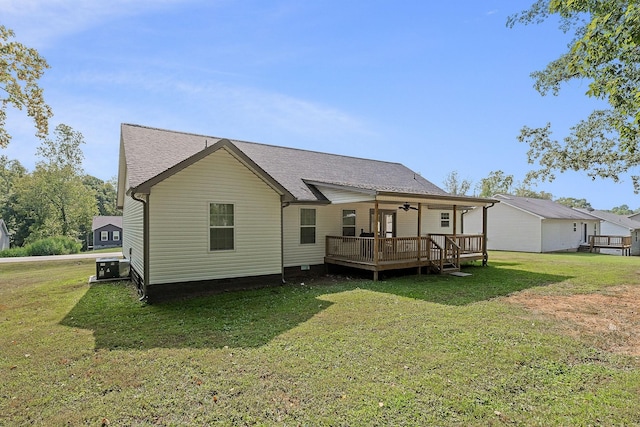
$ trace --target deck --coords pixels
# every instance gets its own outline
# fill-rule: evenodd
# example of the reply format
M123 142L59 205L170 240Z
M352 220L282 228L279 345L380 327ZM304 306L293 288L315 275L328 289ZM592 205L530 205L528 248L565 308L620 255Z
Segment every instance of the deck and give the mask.
M433 271L441 273L459 270L462 262L480 260L486 265L487 257L483 235L452 235L432 234L427 236L415 237L395 237L391 238L326 236L326 246L325 263L346 266L374 272L374 280L378 279L378 272L388 270L412 268L417 268L420 272L424 266Z
M631 236L599 235L591 235L589 238L589 252L593 252L594 249L618 249L622 251L622 255L631 255L632 240Z

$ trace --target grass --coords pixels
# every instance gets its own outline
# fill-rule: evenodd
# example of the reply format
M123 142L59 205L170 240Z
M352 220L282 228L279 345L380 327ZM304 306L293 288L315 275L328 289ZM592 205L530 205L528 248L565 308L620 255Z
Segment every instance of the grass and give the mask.
M640 425L640 409L636 404L640 391L639 359L599 350L587 336L581 340L566 333L566 325L528 312L499 298L521 290L550 295L597 292L619 284L637 285L640 258L573 254L555 255L492 253L489 267L467 266L468 277L432 276L388 277L382 281L328 279L267 289L237 292L152 305L139 304L131 287L120 282L88 286L86 282L96 266L93 260L48 263L0 265L0 425L383 425Z

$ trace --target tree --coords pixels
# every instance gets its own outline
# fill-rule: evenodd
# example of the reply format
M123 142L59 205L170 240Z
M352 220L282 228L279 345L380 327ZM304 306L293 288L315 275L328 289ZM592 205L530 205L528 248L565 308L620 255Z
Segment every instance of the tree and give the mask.
M18 205L20 210L31 218L30 235L27 242L50 236L63 236L82 238L85 231L90 228L92 218L97 211L94 191L83 183L82 163L83 156L80 146L84 141L82 134L61 123L55 130L56 140L46 139L38 149L38 153L44 160L37 162L34 172L22 178L18 183Z
M640 131L640 31L640 4L634 0L537 0L529 9L508 18L507 25L540 23L552 16L560 18L560 30L573 35L573 39L565 53L548 64L545 69L531 74L535 82L534 87L543 96L549 93L557 96L562 85L574 80L589 81L587 96L607 101L611 108L595 111L571 128L570 134L561 142L552 138L551 124L538 128L523 127L517 140L529 144L528 159L531 164L538 162L540 167L527 175L527 179L553 180L556 172L563 172L569 170L584 171L593 179L600 177L619 181L621 175L640 166L640 151L638 146ZM632 175L635 193L640 192L640 177Z
M4 220L11 235L11 241L13 246L22 246L24 241L29 234L29 227L31 224L29 218L21 214L17 208L17 200L16 183L28 173L18 160L9 160L7 156L3 155L0 158L0 217Z
M499 170L490 172L487 178L483 178L477 186L476 188L479 194L479 197L491 197L497 194L507 194L510 192L514 179L512 175L505 175L503 171Z
M540 192L534 190L528 186L524 185L519 185L515 190L514 195L520 197L540 199L551 200L553 197L553 195L544 191L538 191Z
M466 195L471 188L472 182L466 179L460 179L457 171L451 171L445 178L443 184L444 190L451 194L456 195Z
M630 209L628 205L624 204L623 205L615 207L608 211L619 215L626 215L624 216L630 215L634 213L634 211Z
M5 128L7 113L7 106L11 106L19 110L26 108L27 115L33 119L37 131L36 136L44 139L48 133L48 121L52 116L52 112L49 106L44 102L43 91L38 85L38 81L49 66L36 50L28 47L16 41L12 40L15 36L14 32L4 26L0 25L0 91L1 95L0 100L0 147L7 147L11 137Z
M590 203L585 199L579 199L568 197L563 197L555 200L558 203L569 207L576 208L588 209L589 210L593 209Z
M117 189L116 191L117 183L116 178L113 178L107 181L104 181L96 177L86 175L83 179L83 183L94 191L96 195L96 200L98 212L98 215L105 216L117 216L122 214L116 207L117 201Z

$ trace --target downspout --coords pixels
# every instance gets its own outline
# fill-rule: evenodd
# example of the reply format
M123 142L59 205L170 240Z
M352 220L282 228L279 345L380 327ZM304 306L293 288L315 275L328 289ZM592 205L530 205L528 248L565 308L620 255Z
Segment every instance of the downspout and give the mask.
M486 266L488 261L487 246L487 241L488 235L487 237L488 232L487 221L487 213L488 209L489 209L495 205L495 201L488 206L483 206L483 230L482 228L483 236L483 245L482 250L484 257L483 262L483 266Z
M131 190L131 198L136 201L143 203L143 284L139 300L145 302L148 298L147 289L149 278L149 220L148 199L149 195L147 195L147 199L137 198L135 191Z
M283 196L281 196L281 213L280 218L281 234L280 239L281 237L281 280L282 284L286 284L285 276L284 255L284 209L289 206L290 206L290 202L282 202Z
M460 222L460 233L464 235L464 215L470 211L469 209L463 209L460 216L461 221Z

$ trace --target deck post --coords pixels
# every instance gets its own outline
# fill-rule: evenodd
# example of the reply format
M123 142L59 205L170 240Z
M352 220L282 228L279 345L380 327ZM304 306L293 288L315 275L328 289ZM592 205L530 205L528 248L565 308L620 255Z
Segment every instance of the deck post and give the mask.
M374 281L378 281L378 274L377 270L379 261L379 228L378 223L379 207L379 203L376 199L374 206L374 245L373 249L374 251L374 264L376 269L374 272Z
M455 242L455 237L457 234L457 205L453 205L453 232L454 240Z
M420 263L421 259L421 228L422 208L422 204L418 202L418 207L417 236L417 264L418 262L417 273L419 275L421 275L421 267Z
M483 260L483 265L486 265L487 261L487 228L488 230L487 221L487 214L488 208L487 206L483 206L482 225L482 232L483 236L482 247L482 251L484 259Z

